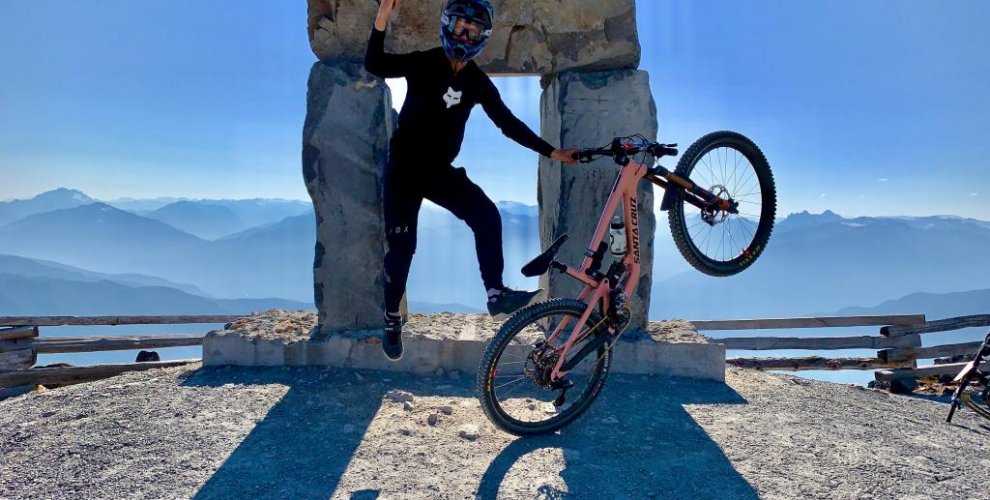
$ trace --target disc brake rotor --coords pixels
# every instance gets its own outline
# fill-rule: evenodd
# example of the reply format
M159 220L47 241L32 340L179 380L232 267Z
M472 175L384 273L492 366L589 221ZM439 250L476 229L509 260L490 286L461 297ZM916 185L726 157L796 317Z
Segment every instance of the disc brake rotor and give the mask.
M708 190L714 195L716 199L706 205L700 212L702 220L711 226L724 222L727 218L732 207L732 201L729 195L727 188L721 185L714 185Z

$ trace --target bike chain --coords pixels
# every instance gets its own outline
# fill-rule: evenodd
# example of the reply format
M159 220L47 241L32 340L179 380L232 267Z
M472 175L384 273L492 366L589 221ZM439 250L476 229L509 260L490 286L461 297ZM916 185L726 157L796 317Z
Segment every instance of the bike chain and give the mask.
M615 345L628 328L625 328L617 334L615 340L608 344L607 350L610 354ZM577 341L574 343L577 344L581 340L585 338L589 335L600 325L604 322L608 320L607 316L601 320ZM602 355L596 362L593 366L593 368L597 368L604 359Z

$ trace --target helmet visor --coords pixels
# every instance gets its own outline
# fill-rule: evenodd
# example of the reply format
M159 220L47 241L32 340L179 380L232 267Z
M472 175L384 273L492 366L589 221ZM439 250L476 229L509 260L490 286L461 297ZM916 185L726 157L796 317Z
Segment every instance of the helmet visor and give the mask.
M446 16L446 28L453 37L472 44L476 44L482 42L492 35L492 30L482 23L476 20L458 16Z

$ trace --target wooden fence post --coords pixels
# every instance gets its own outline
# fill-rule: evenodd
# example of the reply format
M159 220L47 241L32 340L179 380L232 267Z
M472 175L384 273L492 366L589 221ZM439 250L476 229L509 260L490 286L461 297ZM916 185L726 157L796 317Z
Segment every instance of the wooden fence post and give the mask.
M28 369L35 364L37 357L33 343L38 334L38 326L19 326L11 328L0 328L0 372Z

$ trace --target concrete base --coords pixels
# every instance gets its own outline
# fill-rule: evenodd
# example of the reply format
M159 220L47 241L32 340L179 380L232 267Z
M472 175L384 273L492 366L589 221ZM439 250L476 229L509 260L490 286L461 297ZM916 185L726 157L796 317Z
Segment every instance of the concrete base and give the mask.
M247 330L219 330L208 333L203 342L203 359L206 366L228 365L247 366L325 366L432 374L438 370L476 373L484 349L496 330L497 323L489 322L484 315L457 315L445 313L434 317L413 316L404 333L404 357L396 363L387 360L381 350L381 330L343 332L329 337L286 332L280 338ZM658 334L633 342L622 341L615 347L612 370L616 373L669 375L723 381L725 376L725 350L722 344L706 343L704 338L694 333L696 342L658 340ZM437 328L430 328L429 320L442 315L445 332L437 335ZM650 322L652 327L663 322Z

